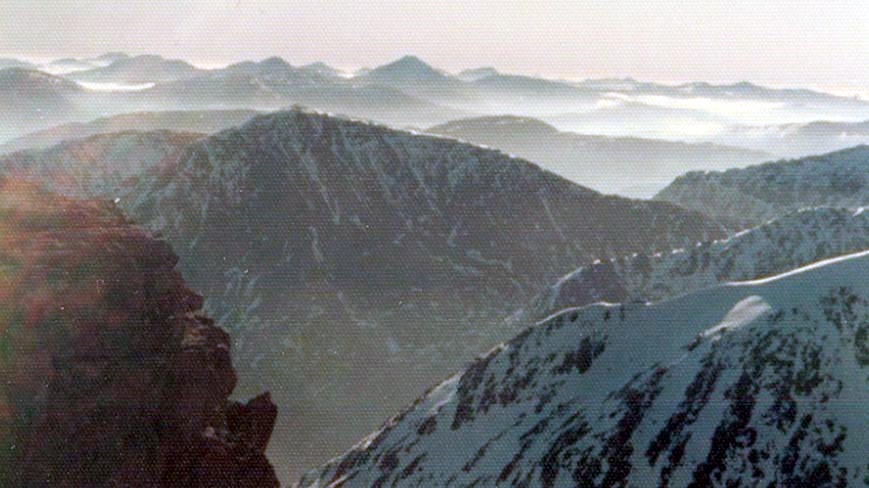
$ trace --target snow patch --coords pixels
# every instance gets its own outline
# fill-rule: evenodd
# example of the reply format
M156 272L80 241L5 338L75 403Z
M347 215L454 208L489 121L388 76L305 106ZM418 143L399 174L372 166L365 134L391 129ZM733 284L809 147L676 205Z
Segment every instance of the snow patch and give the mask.
M706 338L718 335L724 332L741 328L751 323L761 316L771 311L772 307L761 297L756 295L752 295L740 301L731 308L720 323L708 329L701 334L702 337Z
M453 401L457 392L457 389L461 374L456 374L436 387L429 395L428 399L432 404L431 408L428 410L427 415L430 416L437 414L442 407Z

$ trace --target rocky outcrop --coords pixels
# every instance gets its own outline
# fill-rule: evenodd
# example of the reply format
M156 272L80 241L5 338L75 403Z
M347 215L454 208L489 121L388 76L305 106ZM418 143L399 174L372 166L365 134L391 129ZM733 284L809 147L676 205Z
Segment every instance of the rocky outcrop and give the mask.
M267 394L243 404L227 400L237 381L231 364L228 335L198 313L203 299L187 288L175 267L177 259L166 243L129 224L112 205L103 203L69 200L8 178L0 180L0 376L4 380L0 389L0 485L36 487L109 486L265 487L279 485L264 452L277 413Z

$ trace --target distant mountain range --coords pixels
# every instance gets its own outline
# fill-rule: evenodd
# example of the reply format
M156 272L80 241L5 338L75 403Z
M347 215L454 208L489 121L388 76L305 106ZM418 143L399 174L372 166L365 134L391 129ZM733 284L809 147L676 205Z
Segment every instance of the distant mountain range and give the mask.
M244 61L219 69L200 69L186 62L153 55L130 56L120 53L110 53L96 58L72 58L56 60L37 68L80 82L82 95L61 110L38 99L18 98L19 110L52 115L25 122L13 118L4 122L0 139L8 139L64 122L79 122L113 114L144 111L248 109L270 111L297 105L354 118L373 120L399 127L428 127L461 118L510 114L538 118L562 130L587 134L655 138L736 146L780 156L806 155L806 151L837 149L846 143L826 136L792 134L793 145L784 144L772 137L759 136L756 127L788 127L822 120L853 121L869 120L869 101L800 89L773 89L744 82L722 86L699 82L673 86L627 79L605 79L576 82L497 72L494 68L469 69L455 75L436 68L411 55L380 66L350 75L321 62L295 66L276 56L259 61ZM7 59L0 64L31 69L38 66ZM859 134L850 140L861 142Z
M869 146L859 146L852 148L818 156L767 163L742 169L734 169L723 172L691 172L678 178L656 195L655 199L670 202L719 218L759 223L802 208L818 206L830 206L856 209L869 205Z
M407 94L396 87L350 80L306 67L293 67L280 58L271 58L258 62L242 62L217 71L213 70L196 77L158 85L152 89L136 93L137 103L141 105L156 104L161 107L196 109L249 107L264 110L271 110L296 104L357 118L382 120L398 125L416 125L431 120L442 120L446 117L462 116L464 112Z
M867 330L869 313L869 257L866 251L761 280L719 286L656 304L601 304L564 311L524 331L433 388L346 453L305 475L296 486L580 486L846 486L860 483L867 475L864 435L869 415L863 406L869 401Z
M490 116L449 122L429 128L427 132L485 145L531 160L568 179L606 193L615 193L632 197L650 197L679 175L690 169L722 169L746 165L770 159L766 153L706 143L696 144L627 137L609 137L560 132L554 127L536 119L511 116Z
M179 252L183 274L191 286L209 297L205 308L232 334L242 394L267 385L282 409L273 444L275 463L285 469L310 466L336 453L433 382L515 331L503 326L507 315L563 274L590 260L672 248L726 235L720 224L667 203L633 201L599 194L551 174L523 160L459 142L310 113L294 111L256 117L243 125L185 145L179 151L163 133L98 136L46 150L7 156L6 171L28 165L52 170L38 173L38 179L76 182L72 188L96 188L94 196L114 199L133 219L161 232ZM125 159L151 168L114 189L103 185L103 166L89 161L93 155L131 150L131 139L150 138L168 142L161 151L131 151ZM79 175L63 176L63 168L94 172L94 185L79 184ZM69 160L85 155L78 165Z

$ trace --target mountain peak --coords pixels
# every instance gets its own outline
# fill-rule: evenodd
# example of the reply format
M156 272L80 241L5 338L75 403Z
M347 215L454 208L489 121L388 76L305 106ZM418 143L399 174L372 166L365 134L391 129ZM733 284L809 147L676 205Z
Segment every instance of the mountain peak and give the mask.
M412 81L422 79L427 79L448 78L445 74L426 63L418 57L411 55L407 55L390 63L383 65L372 70L365 75L371 78L392 81Z
M529 117L509 115L499 115L495 116L486 116L455 120L429 128L428 132L444 135L465 135L468 131L475 132L483 132L494 131L500 133L509 133L518 136L526 136L558 133L557 128L541 120Z
M72 91L78 91L78 85L66 79L38 70L20 67L12 67L8 68L0 69L0 86L24 88L25 86L29 88L42 87L52 87Z
M273 56L260 61L259 65L263 67L270 68L283 68L288 69L292 67L287 61L282 58L278 56Z
M300 69L307 72L318 74L323 76L332 77L342 76L342 71L327 64L323 62L319 61L317 62L311 63L301 66Z
M413 55L406 55L389 64L389 65L398 66L418 68L425 69L434 69L418 57Z
M113 62L122 59L130 58L131 56L125 53L121 52L108 52L94 58L95 61L102 61Z

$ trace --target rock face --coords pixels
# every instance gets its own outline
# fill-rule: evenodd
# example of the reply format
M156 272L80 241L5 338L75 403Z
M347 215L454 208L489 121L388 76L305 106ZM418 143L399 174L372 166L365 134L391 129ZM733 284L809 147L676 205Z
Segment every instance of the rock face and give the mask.
M866 483L869 466L866 459L869 389L869 250L763 280L716 287L657 304L599 305L566 311L525 331L436 387L350 451L303 477L300 487L450 486L691 486L857 486Z
M691 172L680 177L654 197L658 200L668 201L686 208L697 210L711 216L745 222L759 223L805 207L823 206L857 208L869 205L869 146L858 146L853 148L822 155L787 161L773 162L751 167L720 172Z
M815 262L869 248L869 213L844 209L816 208L796 212L737 234L725 240L698 243L693 246L654 255L635 255L596 262L578 269L562 278L554 285L534 299L531 304L510 318L517 323L533 323L563 309L601 302L658 301L725 282L750 280L774 275Z
M75 201L53 195L31 185L0 178L0 375L4 380L0 390L0 486L258 487L279 485L264 452L277 412L267 393L244 404L227 400L237 381L230 360L229 337L209 319L197 314L203 299L185 287L180 274L174 270L177 259L167 244L130 225L112 205L90 201Z

